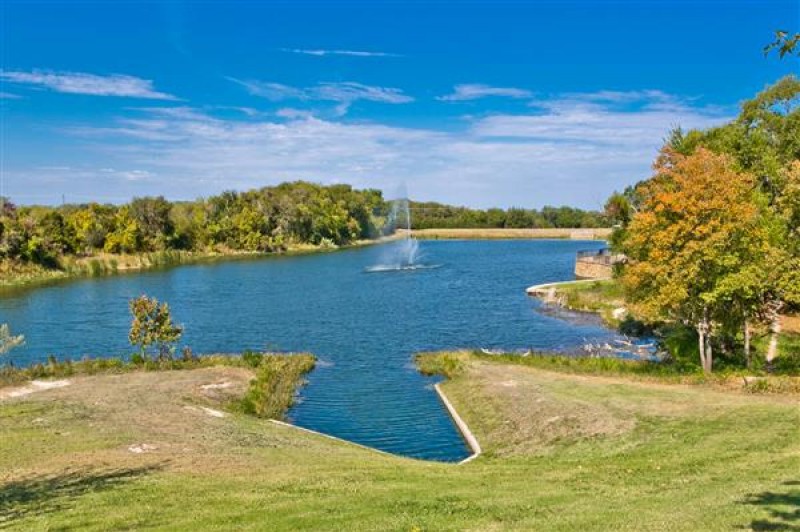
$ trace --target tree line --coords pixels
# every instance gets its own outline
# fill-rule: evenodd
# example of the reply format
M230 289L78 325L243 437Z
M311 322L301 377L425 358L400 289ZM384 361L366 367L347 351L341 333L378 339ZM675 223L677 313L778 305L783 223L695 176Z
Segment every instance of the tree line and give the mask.
M618 227L612 237L612 246L627 256L619 275L638 314L650 320L681 324L694 330L701 366L710 373L717 353L727 362L743 362L750 368L756 361L751 347L754 330L766 331L769 340L764 357L757 360L771 366L777 353L782 313L800 310L800 105L800 81L792 75L782 79L742 105L740 115L729 123L705 130L672 130L656 160L652 177L608 198L606 213Z
M195 201L171 202L162 197L140 197L122 205L92 203L57 206L17 206L5 198L0 198L0 260L13 260L55 268L63 255L90 256L100 253L133 254L171 250L272 252L285 250L297 244L340 246L361 239L374 238L393 231L391 202L384 199L380 190L357 190L348 185L322 185L299 181L243 192L228 192ZM546 207L540 211L517 208L480 210L425 202L411 202L412 228L471 228L598 227L606 224L604 214L567 207Z
M587 228L608 227L609 223L605 213L596 211L589 211L567 206L556 207L552 206L545 206L541 210L518 208L513 207L508 209L492 208L485 210L452 206L434 202L410 202L413 229L445 228L465 228L478 229L501 228Z
M340 245L376 236L382 231L389 208L378 190L355 190L347 185L324 186L306 182L295 182L243 192L228 192L191 202L171 202L161 197L140 197L120 206L95 203L54 207L40 206L17 207L7 199L0 198L0 259L15 260L55 267L62 255L90 256L98 253L129 254L170 250L271 252L284 250L295 244Z

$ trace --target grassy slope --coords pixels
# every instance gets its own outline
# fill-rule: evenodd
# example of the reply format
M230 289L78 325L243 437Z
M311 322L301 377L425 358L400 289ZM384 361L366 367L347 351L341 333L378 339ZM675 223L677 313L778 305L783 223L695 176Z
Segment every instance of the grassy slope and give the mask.
M222 529L472 530L529 529L568 530L704 530L791 525L800 504L800 410L795 396L767 397L711 391L705 388L635 383L618 378L571 375L468 358L459 362L443 388L486 449L486 455L465 466L430 463L386 456L233 412L223 419L205 415L197 406L218 407L244 391L250 374L240 367L79 377L72 386L0 402L0 521L14 529L148 527ZM150 453L132 454L127 446L144 442L158 447ZM201 385L224 382L231 384L208 394Z

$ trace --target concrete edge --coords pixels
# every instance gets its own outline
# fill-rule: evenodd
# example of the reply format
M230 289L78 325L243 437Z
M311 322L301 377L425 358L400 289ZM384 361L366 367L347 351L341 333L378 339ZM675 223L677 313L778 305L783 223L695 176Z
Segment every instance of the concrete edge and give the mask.
M526 293L529 295L534 295L550 288L559 286L563 285L585 283L595 282L599 281L610 280L611 277L606 278L584 279L572 280L540 284L531 286L526 289Z
M477 439L455 409L437 383L434 388L463 437L472 451L472 455L459 462L458 465L464 464L469 462L481 455L482 450Z
M275 419L269 419L271 423L281 426L286 427L331 440L341 443L377 453L387 456L398 458L406 458L379 449L361 444L324 433Z

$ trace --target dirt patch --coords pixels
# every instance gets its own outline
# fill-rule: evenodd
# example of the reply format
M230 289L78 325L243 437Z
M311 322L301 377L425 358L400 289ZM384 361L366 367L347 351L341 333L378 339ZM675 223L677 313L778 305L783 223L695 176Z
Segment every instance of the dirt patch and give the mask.
M226 417L228 415L226 413L219 410L207 407L196 407L187 405L184 408L191 411L205 414L211 416L211 417L222 418Z
M781 317L783 331L789 333L793 333L800 334L800 315L786 315Z
M145 443L140 444L135 444L128 447L128 450L132 453L137 454L141 454L154 451L159 448L157 446Z
M582 400L559 397L550 386L526 368L491 364L471 365L469 379L476 384L475 398L489 405L489 409L496 412L494 419L482 424L483 438L489 440L484 445L490 446L496 455L512 455L544 452L555 445L564 442L617 434L630 430L635 426L635 418L618 414L603 405L595 404Z
M47 381L33 380L28 385L7 389L0 389L0 400L17 398L39 392L68 386L73 383L68 380L59 380Z
M18 395L14 400L22 404L30 402L44 407L45 416L40 415L37 425L50 427L61 435L68 432L86 434L103 442L104 447L86 455L72 455L77 465L103 460L116 464L139 463L143 456L152 455L168 460L170 469L196 468L198 462L204 463L203 468L238 467L224 456L241 441L253 438L245 431L239 430L234 416L225 411L230 402L242 396L254 374L249 369L221 366L194 370L139 372L74 377L69 386L50 387L47 392ZM270 439L259 433L258 438Z

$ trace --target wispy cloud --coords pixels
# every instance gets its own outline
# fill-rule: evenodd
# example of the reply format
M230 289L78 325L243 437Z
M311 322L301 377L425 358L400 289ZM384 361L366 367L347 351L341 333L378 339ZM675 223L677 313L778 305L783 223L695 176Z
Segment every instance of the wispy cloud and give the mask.
M276 116L283 118L289 119L308 118L312 118L314 115L312 111L293 108L281 108L276 111Z
M296 88L283 84L273 82L253 81L242 80L232 77L228 77L227 79L244 87L250 94L266 98L272 101L280 101L289 99L308 100L310 95L308 90Z
M292 53L315 56L321 57L324 56L340 56L363 57L403 57L400 54L372 51L348 50L344 49L301 49L283 48L282 51Z
M131 97L148 99L171 100L177 100L175 96L154 90L152 81L128 75L114 74L104 76L86 73L72 72L58 72L39 70L34 70L30 72L16 71L0 71L0 79L15 84L36 86L63 93L103 96Z
M272 101L297 100L304 101L330 101L338 103L337 110L338 114L344 114L353 102L361 100L393 104L400 104L415 101L412 97L404 93L401 89L371 86L355 82L340 82L336 83L324 82L312 87L300 88L273 82L253 81L247 81L233 78L228 79L245 87L251 94L266 98Z
M524 89L509 87L495 87L483 84L461 84L455 86L453 93L436 98L442 101L465 101L478 99L488 97L505 97L518 99L531 98L533 93Z
M0 92L0 99L19 99L22 97L21 96L14 94L6 92Z
M686 100L659 90L641 90L627 91L601 90L601 91L578 93L565 93L562 97L565 99L573 99L587 101L621 103L640 101L673 101Z
M594 96L573 94L539 102L537 110L518 115L502 114L474 119L458 130L407 128L367 122L350 123L333 119L323 119L286 108L276 116L253 119L221 118L202 110L185 107L140 109L103 127L72 128L68 133L90 140L97 168L135 169L137 173L101 173L89 179L85 167L76 178L69 171L47 173L48 180L62 179L63 187L85 187L84 194L113 176L131 194L163 193L175 198L215 193L228 188L251 188L286 180L305 179L328 183L338 181L393 191L399 182L406 182L413 197L480 206L568 204L599 208L609 193L646 176L663 137L672 126L707 127L721 123L730 116L709 108L687 103L667 109L649 108L621 109L611 102L597 102ZM20 195L44 178L32 173L9 173L8 183L20 183ZM150 176L170 176L153 181Z

